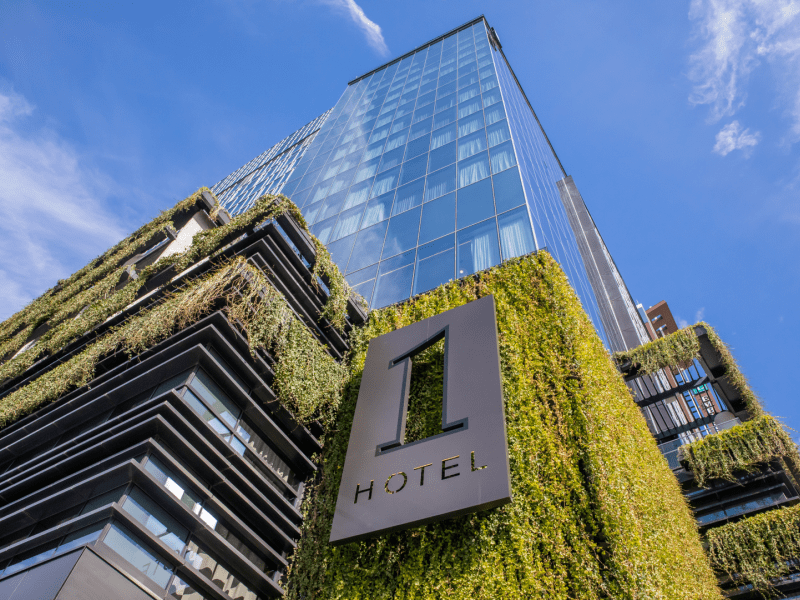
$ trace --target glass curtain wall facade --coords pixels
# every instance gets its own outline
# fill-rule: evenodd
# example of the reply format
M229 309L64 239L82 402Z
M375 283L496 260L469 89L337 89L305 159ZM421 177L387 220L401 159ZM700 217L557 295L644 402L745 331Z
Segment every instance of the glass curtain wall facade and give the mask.
M350 83L333 109L212 188L231 216L245 211L261 194L281 192L298 204L313 233L325 244L351 284L375 309L398 302L447 282L490 267L508 259L545 248L560 262L602 338L608 343L595 294L556 183L566 175L500 49L497 39L482 17Z
M323 241L356 290L376 308L392 304L456 278L462 277L537 249L486 29L482 20L351 83L282 191L299 205L314 234Z
M313 141L317 133L331 111L327 111L213 186L211 189L217 197L223 207L232 215L237 215L252 207L257 198L265 194L279 192Z

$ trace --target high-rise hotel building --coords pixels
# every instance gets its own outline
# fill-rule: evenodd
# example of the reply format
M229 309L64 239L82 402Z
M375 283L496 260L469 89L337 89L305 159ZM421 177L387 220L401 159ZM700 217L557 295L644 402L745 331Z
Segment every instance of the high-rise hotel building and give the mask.
M727 366L699 328L703 357L672 372L644 372L630 359L622 368L637 405L605 351L631 351L649 340L646 328L572 177L567 175L502 50L497 32L481 16L348 83L335 106L207 190L201 190L146 225L0 325L0 600L253 600L288 595L294 598L720 598L693 519L651 434L672 451L693 431L711 432L717 413L728 410L731 431L754 414L748 399L726 383ZM357 542L335 548L327 543L332 509L368 339L432 315L420 309L439 293L451 294L433 312L492 293L496 298L512 496L511 505L430 525L423 535L403 531L375 544ZM451 432L421 427L419 397L441 397L444 331L415 353L398 444ZM777 457L745 485L749 499L786 505L797 498L792 476ZM418 481L429 486L487 471L473 457L433 457ZM701 525L718 524L740 517L734 486L724 485L702 495ZM401 503L408 476L404 471L357 491L355 506L385 492ZM676 412L674 394L701 386L718 405L695 415ZM396 305L396 316L368 317L370 311ZM482 424L476 418L459 421L457 432ZM682 469L678 456L669 455L670 467Z

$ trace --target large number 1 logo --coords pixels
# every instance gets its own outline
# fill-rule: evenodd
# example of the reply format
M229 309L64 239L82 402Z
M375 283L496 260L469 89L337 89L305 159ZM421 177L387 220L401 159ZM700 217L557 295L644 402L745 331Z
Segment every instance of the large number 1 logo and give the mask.
M367 354L337 501L330 539L331 543L344 543L508 503L511 497L494 298L488 296L371 340ZM404 442L413 357L442 339L445 345L441 433L409 444Z

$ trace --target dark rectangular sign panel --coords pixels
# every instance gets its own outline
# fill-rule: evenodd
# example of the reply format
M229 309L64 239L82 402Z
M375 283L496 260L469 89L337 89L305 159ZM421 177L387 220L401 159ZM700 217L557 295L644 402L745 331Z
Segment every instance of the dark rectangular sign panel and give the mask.
M494 298L489 296L370 340L353 422L330 538L330 543L344 543L498 506L511 501L511 493ZM445 339L444 385L441 433L416 442L404 444L406 419L413 355Z

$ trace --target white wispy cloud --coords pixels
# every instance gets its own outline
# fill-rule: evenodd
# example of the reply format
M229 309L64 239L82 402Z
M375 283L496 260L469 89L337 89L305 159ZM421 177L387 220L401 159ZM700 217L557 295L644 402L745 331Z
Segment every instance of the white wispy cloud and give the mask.
M761 136L760 132L751 133L749 129L743 129L738 120L734 120L719 131L716 137L716 143L713 149L714 152L724 156L735 150L740 149L744 151L745 156L748 156L752 150L758 143Z
M360 30L365 34L368 44L382 56L387 56L389 52L382 33L381 27L367 17L363 9L353 0L320 0L321 3L345 12L353 21Z
M800 140L800 0L692 0L689 17L697 22L697 33L702 45L690 58L690 76L695 85L689 100L695 105L710 105L710 120L714 122L733 115L745 104L750 75L765 62L773 67L778 82L777 101L790 118L791 124L786 141L790 143Z
M104 208L102 200L114 186L108 178L83 166L78 152L56 133L46 128L31 129L25 126L35 109L20 94L0 91L0 320L6 318L71 271L75 261L96 255L123 236L123 232L116 220Z

